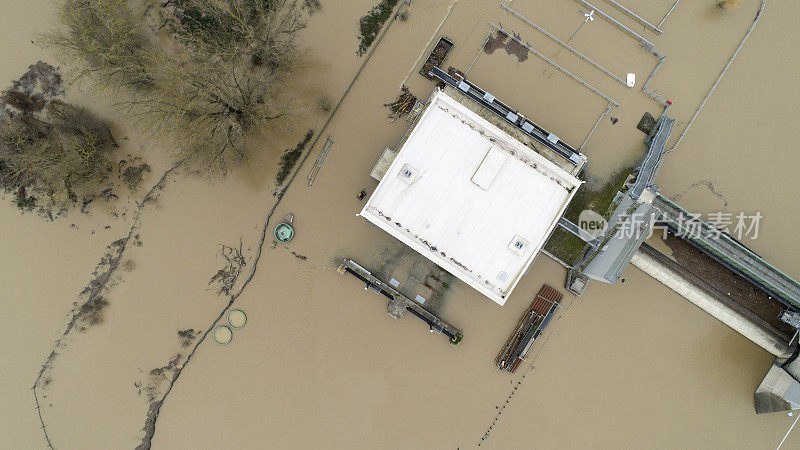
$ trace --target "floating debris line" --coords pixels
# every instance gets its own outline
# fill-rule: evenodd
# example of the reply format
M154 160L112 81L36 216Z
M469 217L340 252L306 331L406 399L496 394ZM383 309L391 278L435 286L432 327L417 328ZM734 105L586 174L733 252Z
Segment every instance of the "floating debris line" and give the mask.
M401 10L410 0L405 0L396 8L392 17L385 26L381 34L375 42L351 81L306 153L300 160L298 165L285 186L277 192L275 202L266 215L262 229L260 238L249 275L243 282L236 293L232 295L230 300L195 344L183 363L175 373L161 399L156 402L148 413L144 430L146 435L141 440L140 448L149 449L156 430L156 423L162 407L182 372L186 368L199 347L216 325L231 308L236 300L244 291L255 276L262 253L271 219L286 192L292 184L320 138L325 131L375 51L386 34L399 15Z
M494 427L498 422L503 412L515 395L530 371L534 368L534 364L539 355L552 337L553 333L552 330L536 354L531 360L530 364L509 394L502 405L498 407L498 411L494 419L481 438L477 445L480 447L489 437Z
M141 213L144 206L153 199L156 193L160 192L170 175L178 169L183 163L182 159L165 171L159 179L136 206L130 228L126 237L113 242L108 247L93 275L94 277L80 295L87 295L87 302L73 310L72 316L64 331L54 343L49 354L44 361L31 388L33 392L38 416L45 439L48 448L55 448L48 433L41 409L38 390L45 374L51 372L58 354L58 350L66 346L66 340L79 325L79 323L86 313L88 306L104 301L102 295L120 264L125 251L130 243L136 244L140 243L137 231L141 222Z

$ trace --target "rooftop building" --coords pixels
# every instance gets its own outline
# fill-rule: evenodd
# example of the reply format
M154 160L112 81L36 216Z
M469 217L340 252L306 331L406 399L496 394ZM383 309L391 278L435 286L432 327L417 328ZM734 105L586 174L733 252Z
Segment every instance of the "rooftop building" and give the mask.
M497 303L502 305L536 257L581 183L576 177L512 137L464 105L441 91L434 95L360 214L365 218L468 284Z

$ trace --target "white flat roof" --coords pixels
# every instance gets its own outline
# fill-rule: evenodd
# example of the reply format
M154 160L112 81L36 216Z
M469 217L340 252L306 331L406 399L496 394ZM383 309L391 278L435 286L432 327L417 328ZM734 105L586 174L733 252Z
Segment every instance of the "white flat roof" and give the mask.
M360 214L362 216L496 302L502 305L541 249L581 182L573 176L440 91L433 98Z

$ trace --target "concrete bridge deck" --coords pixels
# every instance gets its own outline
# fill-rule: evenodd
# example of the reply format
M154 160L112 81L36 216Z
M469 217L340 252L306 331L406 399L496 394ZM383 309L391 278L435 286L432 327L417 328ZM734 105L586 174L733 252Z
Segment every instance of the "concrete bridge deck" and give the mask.
M716 260L735 273L751 282L788 307L795 310L800 310L800 283L790 277L770 264L754 252L728 234L721 231L712 225L698 219L693 219L690 213L664 196L657 194L652 205L661 212L659 220L678 236L686 240L703 252Z

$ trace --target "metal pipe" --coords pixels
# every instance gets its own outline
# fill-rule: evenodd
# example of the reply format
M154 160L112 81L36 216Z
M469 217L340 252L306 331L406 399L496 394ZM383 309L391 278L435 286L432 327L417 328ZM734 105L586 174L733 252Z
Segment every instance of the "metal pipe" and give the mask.
M582 144L579 148L579 151L582 151L584 147L588 141L599 124L602 118L606 116L610 111L611 105L610 101L605 110L598 118L593 127Z
M627 82L620 77L612 73L592 60L585 56L569 45L537 25L508 6L501 4L500 6L508 12L514 15L518 18L522 20L535 29L548 37L562 46L566 48L574 54L617 81L628 88L632 87L627 84Z
M454 0L449 7L447 12L444 18L439 25L424 48L422 52L410 69L409 72L404 80L401 84L400 87L404 86L410 77L414 70L417 65L425 54L428 48L437 35L444 24L449 17L455 5L460 0Z
M549 63L560 71L589 89L598 95L610 102L615 106L620 106L620 104L578 77L543 54L539 52L517 38L512 34L506 31L499 26L491 22L490 25L496 29L501 31L516 42L521 45L540 58Z
M307 179L308 181L308 186L312 186L313 183L320 170L329 151L333 144L334 143L329 135L326 140L310 173Z
M639 41L642 46L652 53L657 54L654 44L618 21L602 11L583 0L574 0L577 2L588 8L592 9L609 22L628 34L629 34Z
M766 0L762 0L762 3L753 22L733 54L723 69L697 109L684 129L673 147L666 151L666 154L676 149L682 141L684 137L692 126L701 111L731 65L745 43L755 28L765 9L766 4Z
M659 61L655 67L651 74L646 81L642 89L643 90L647 89L649 85L649 84L656 74L665 60L667 56L663 56Z
M493 31L489 31L487 34L486 38L483 45L481 46L473 60L467 69L464 73L465 77L467 75L473 66L476 62L481 53L485 48L486 44L488 43L490 38Z
M319 153L317 159L316 159L312 168L307 177L307 182L311 183L318 168L324 151L325 146L326 146L328 141L331 137L329 135Z
M659 23L656 27L660 28L667 18L675 8L678 4L680 1L681 0L676 0L672 7L670 9L664 17Z
M546 249L542 248L539 252L543 253L567 269L570 269L570 266L565 262L553 254L546 250Z
M644 26L650 29L654 32L660 35L662 34L662 30L660 30L658 26L654 26L644 19L639 16L634 12L625 7L614 0L605 0L609 3L616 8L629 16Z

